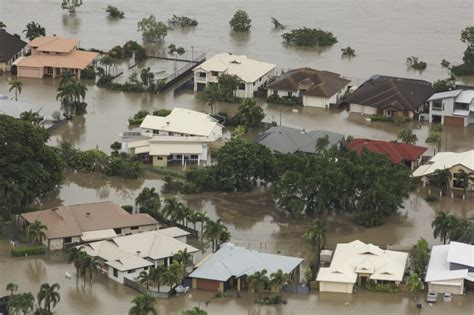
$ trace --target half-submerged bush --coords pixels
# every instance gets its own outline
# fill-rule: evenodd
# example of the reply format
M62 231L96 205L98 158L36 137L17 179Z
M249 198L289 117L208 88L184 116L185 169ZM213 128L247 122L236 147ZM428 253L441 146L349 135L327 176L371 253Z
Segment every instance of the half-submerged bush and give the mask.
M46 253L47 248L43 245L29 245L31 246L26 246L16 247L11 249L11 255L14 257L20 257L32 255L37 255Z
M108 17L114 19L120 19L124 18L124 12L119 10L117 7L110 5L108 5L105 11L108 13Z
M330 32L315 28L309 28L305 27L303 28L295 29L289 32L283 34L282 37L288 44L299 46L331 46L337 43L337 38Z
M422 70L426 69L427 65L427 63L423 61L419 60L419 58L414 56L410 57L408 57L406 61L408 66L413 69L418 70Z
M192 18L185 16L181 16L173 15L173 17L172 18L168 20L168 25L171 27L193 27L198 25L198 21L194 18Z

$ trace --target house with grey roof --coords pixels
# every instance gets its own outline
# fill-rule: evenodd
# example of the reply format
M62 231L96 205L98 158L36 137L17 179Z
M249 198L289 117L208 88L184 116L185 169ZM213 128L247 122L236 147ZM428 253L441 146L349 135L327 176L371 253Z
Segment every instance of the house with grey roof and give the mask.
M429 123L440 123L446 125L461 126L465 127L474 122L474 90L468 90L456 89L458 90L447 91L433 94L428 100L429 106Z
M298 283L300 278L300 266L303 261L302 258L271 254L264 253L238 246L228 243L224 243L218 251L208 256L195 266L197 267L189 276L192 280L192 288L222 292L233 287L239 291L248 288L247 277L258 271L266 270L269 275L281 269L284 273L288 273L293 283Z
M284 153L283 154L299 152L312 153L316 153L316 145L319 138L328 137L329 144L330 146L337 145L340 141L344 139L344 135L337 133L319 130L320 131L307 131L284 126L273 126L260 135L257 139L256 142L261 144L267 147L274 152Z
M25 47L28 44L22 40L19 35L15 34L11 34L0 28L0 70L5 71L10 71L12 63L19 57L24 53Z
M464 294L465 291L474 291L474 245L451 241L449 245L438 245L432 247L431 254L425 280L428 284L429 292L460 294Z
M303 105L312 107L327 108L332 104L338 103L350 82L350 80L345 79L339 74L328 71L322 71L309 68L299 68L288 71L279 78L268 85L267 92L267 96L290 97L296 97L301 98Z
M342 104L347 104L350 112L359 113L369 115L382 115L386 117L392 117L398 113L406 117L411 118L422 111L429 97L434 93L430 82L422 80L375 75L366 81L350 95L343 100Z

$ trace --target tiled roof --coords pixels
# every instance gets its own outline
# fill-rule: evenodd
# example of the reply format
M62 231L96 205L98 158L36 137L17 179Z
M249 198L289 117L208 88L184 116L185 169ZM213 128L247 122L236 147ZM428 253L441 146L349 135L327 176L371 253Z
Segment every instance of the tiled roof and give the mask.
M327 71L321 71L309 68L300 68L286 72L282 77L271 83L268 87L268 89L291 91L296 91L300 89L298 87L301 83L310 87L302 95L311 96L325 97L327 98L331 97L351 82L345 79L341 78L339 74Z
M366 81L355 91L344 100L345 103L356 104L380 108L390 108L399 111L413 111L419 108L432 95L433 91L431 83L421 80L376 75Z
M22 49L26 46L26 42L23 41L18 35L14 35L10 34L4 30L0 30L0 62L5 62L9 60Z
M414 161L418 159L427 149L426 147L422 147L404 143L391 142L375 140L363 139L354 139L348 144L348 148L360 154L366 148L368 151L386 155L392 162L397 164L403 161Z

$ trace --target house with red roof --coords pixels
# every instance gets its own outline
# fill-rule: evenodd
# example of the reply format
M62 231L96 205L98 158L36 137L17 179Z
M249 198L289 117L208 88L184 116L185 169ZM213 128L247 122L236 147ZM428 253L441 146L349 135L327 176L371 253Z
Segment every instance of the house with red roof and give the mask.
M350 149L360 154L365 149L371 152L373 152L386 155L391 162L395 164L404 164L412 170L420 164L422 156L428 148L410 144L394 142L356 138L351 141L347 146Z

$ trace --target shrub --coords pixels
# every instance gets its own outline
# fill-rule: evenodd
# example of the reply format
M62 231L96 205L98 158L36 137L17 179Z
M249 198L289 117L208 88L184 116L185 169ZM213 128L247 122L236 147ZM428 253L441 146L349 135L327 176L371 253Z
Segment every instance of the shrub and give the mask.
M117 151L121 149L122 145L120 142L115 141L115 142L111 144L110 148L114 151Z
M281 297L277 295L273 295L273 296L263 298L261 301L258 301L259 304L268 305L270 305L281 304L282 302L280 298Z
M366 288L370 291L382 292L391 293L396 293L400 292L400 290L395 284L389 283L381 283L373 284L369 282L368 284L367 282Z
M372 121L389 122L394 122L393 118L384 116L382 115L378 115L374 114L376 115L369 115L368 118Z
M140 110L140 111L136 113L133 117L134 118L129 118L128 122L129 122L130 125L137 125L142 123L144 119L149 113L149 112L144 110Z
M81 71L81 78L84 79L91 79L91 80L95 79L96 76L95 71L93 66L90 66Z
M337 38L330 32L319 29L314 28L310 28L304 27L305 28L296 29L289 32L283 34L282 37L288 44L292 44L298 46L331 46L337 43Z
M185 183L181 180L173 178L170 176L165 176L164 181L165 182L162 189L162 193L171 194L176 194L181 192L183 188L184 184Z
M37 255L46 253L47 247L43 245L30 245L32 246L28 246L16 247L11 249L11 255L14 257L22 257L26 255L30 256L31 255Z
M267 102L270 103L279 104L289 106L302 105L302 99L297 97L293 97L285 96L281 97L277 95L269 95L271 96L267 97Z
M251 27L251 20L246 12L242 10L237 10L239 11L236 11L233 17L229 22L230 25L235 32L248 32Z
M142 163L138 161L132 160L126 156L121 155L117 156L111 156L110 161L108 168L105 173L109 176L116 176L124 178L129 178L133 179L140 178L144 173L144 168Z
M187 17L188 16L179 16L173 15L173 17L172 18L168 20L168 25L171 27L177 27L175 26L184 27L193 27L198 25L198 21L196 19Z
M427 65L427 63L418 59L418 57L412 56L413 57L408 57L406 61L408 66L413 69L418 70L422 70L426 69Z
M120 19L124 18L124 12L119 10L117 7L110 5L108 5L105 11L108 13L108 17L111 18L116 19Z
M168 109L158 109L160 110L155 110L153 113L154 116L166 117L167 116L170 114L172 110Z
M426 201L431 203L438 202L439 200L439 196L435 194L428 194L425 198Z

